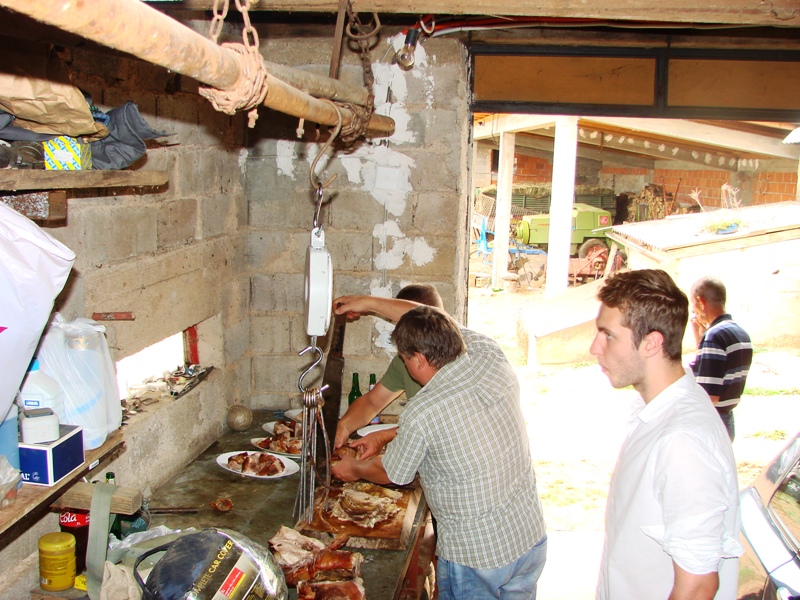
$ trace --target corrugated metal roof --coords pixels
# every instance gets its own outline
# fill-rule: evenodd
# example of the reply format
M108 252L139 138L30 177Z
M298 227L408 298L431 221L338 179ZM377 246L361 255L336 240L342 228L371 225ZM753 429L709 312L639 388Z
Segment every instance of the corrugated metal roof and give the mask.
M738 238L748 238L780 231L797 230L797 237L800 237L800 203L795 201L746 207L736 210L737 215L743 220L736 232L728 235L722 235L705 231L704 228L714 216L717 211L673 216L665 219L613 226L606 232L621 239L649 249L665 251L692 246L717 243Z

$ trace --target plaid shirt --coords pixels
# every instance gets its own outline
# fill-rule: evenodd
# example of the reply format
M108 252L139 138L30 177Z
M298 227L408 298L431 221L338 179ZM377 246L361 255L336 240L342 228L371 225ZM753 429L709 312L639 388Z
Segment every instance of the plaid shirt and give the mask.
M419 473L426 499L437 521L437 554L450 561L469 567L482 569L497 568L511 563L533 547L546 534L520 401L519 383L513 370L499 346L490 338L462 328L468 352L442 368L408 405L400 418L397 436L387 447L382 463L390 479L396 484L408 484Z

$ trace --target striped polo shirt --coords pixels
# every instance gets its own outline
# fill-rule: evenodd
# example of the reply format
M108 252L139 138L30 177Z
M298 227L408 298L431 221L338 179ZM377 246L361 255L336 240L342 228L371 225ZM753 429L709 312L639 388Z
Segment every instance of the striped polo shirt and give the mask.
M700 343L696 357L691 366L697 382L711 396L719 396L719 402L715 405L718 409L731 408L737 405L745 387L747 377L752 360L753 350L749 335L733 321L731 315L726 313L718 317L706 331Z

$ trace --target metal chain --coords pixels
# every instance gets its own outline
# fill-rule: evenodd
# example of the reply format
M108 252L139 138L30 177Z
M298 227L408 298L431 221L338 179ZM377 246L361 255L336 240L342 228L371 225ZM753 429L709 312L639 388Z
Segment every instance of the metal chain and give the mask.
M218 43L218 38L224 26L224 20L227 15L229 7L229 0L214 0L213 7L213 17L209 27L209 37L216 43Z
M373 13L371 22L364 26L357 13L353 10L352 3L348 3L347 10L349 20L345 35L359 45L362 65L364 84L368 93L367 106L362 106L350 103L336 103L346 108L352 113L352 120L347 126L343 127L340 133L340 139L347 145L351 145L366 133L368 122L374 111L374 76L369 55L370 48L373 40L377 39L377 35L381 27L380 20L377 13Z
M254 54L258 54L259 50L259 38L255 29L251 24L249 13L250 7L250 0L235 0L235 4L242 15L244 23L244 27L242 33L244 44L248 52Z

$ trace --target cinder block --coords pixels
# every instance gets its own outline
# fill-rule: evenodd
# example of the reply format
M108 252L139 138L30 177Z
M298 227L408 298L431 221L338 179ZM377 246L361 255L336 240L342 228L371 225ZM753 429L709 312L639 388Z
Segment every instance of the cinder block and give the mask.
M293 311L303 306L304 286L304 273L294 273L290 274L254 275L251 282L251 306L254 311Z
M271 314L251 317L252 325L249 331L249 343L254 354L288 354L293 352L291 331L293 323L292 318L293 314L281 312L271 312Z
M224 356L225 364L230 364L240 360L249 353L250 345L250 319L243 319L241 320L227 323L223 329L222 333L224 344Z
M188 243L197 237L197 201L193 198L185 198L158 205L158 248L167 248L175 245Z
M310 232L283 232L268 230L251 230L247 243L248 264L262 273L279 272L304 272L306 251L311 241ZM326 247L330 236L326 232Z
M228 232L235 231L236 213L237 206L235 197L218 194L212 197L205 197L198 200L200 207L200 238L206 238L218 236Z
M413 202L414 212L414 218L413 222L416 229L423 234L429 234L450 235L466 224L466 214L467 200L455 191L449 193L443 192L422 192L415 197Z

